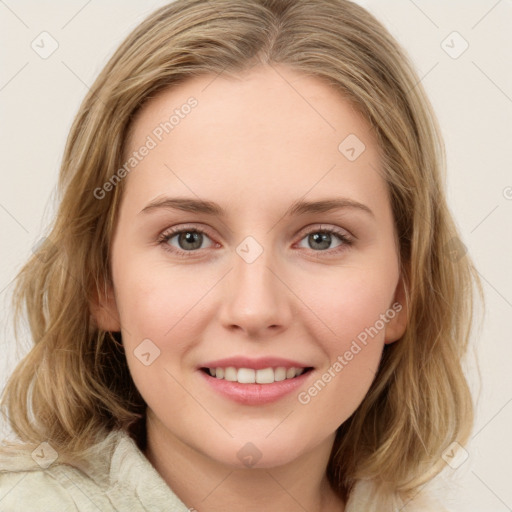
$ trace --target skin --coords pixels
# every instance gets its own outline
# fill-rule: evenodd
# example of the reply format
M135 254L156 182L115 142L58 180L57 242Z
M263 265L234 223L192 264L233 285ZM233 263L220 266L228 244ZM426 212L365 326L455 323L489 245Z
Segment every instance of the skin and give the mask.
M93 307L98 325L107 330L121 330L132 378L148 405L148 448L145 455L183 502L201 512L233 510L260 511L341 511L345 505L329 487L325 472L337 428L358 408L374 379L385 343L397 341L404 333L406 313L393 217L386 183L380 173L380 152L369 124L342 96L319 79L306 76L282 66L261 65L235 77L205 76L194 78L151 99L134 119L126 154L139 149L150 133L193 95L199 104L129 173L112 242L111 263L114 288ZM404 307L308 404L300 404L295 391L275 403L257 406L238 404L216 393L196 368L206 361L235 355L292 357L314 367L300 391L308 389L349 347L358 334L374 324L398 300ZM225 217L160 208L140 213L149 203L167 196L199 198L216 202L225 209ZM336 197L364 203L374 214L350 207L328 212L283 216L287 208L298 199L311 201ZM206 229L198 250L177 237L159 243L159 236L171 227ZM348 134L355 134L367 147L356 160L350 161L337 148ZM324 247L307 237L321 228L332 227L353 238L349 246L333 235ZM264 251L249 265L235 250L247 236L253 237ZM161 351L158 357L146 367L133 352L147 338ZM244 466L236 453L250 441L262 455L253 467ZM165 249L188 249L184 257Z

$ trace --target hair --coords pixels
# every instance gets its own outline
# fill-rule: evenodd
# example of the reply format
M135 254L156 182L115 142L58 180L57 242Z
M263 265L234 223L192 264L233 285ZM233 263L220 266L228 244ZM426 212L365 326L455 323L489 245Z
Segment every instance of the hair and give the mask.
M143 447L146 405L130 377L120 334L99 330L91 313L91 302L105 292L112 279L108 251L125 183L123 179L101 200L93 192L104 185L121 165L131 124L142 105L161 91L199 75L225 73L234 76L258 64L279 64L322 80L339 91L370 124L378 140L399 243L400 265L407 296L407 329L399 341L385 346L377 376L356 412L339 427L326 472L334 491L346 498L357 479L373 479L382 491L412 495L444 468L442 453L454 440L464 445L472 431L473 403L462 365L472 330L475 288L482 294L480 280L460 239L445 198L445 146L431 105L407 54L378 20L357 4L344 0L177 0L155 11L129 34L107 63L86 95L72 124L64 152L58 184L59 208L47 238L18 274L13 298L15 325L26 315L35 344L14 370L2 395L2 411L16 435L25 442L48 440L58 452L78 456L112 429L124 429Z

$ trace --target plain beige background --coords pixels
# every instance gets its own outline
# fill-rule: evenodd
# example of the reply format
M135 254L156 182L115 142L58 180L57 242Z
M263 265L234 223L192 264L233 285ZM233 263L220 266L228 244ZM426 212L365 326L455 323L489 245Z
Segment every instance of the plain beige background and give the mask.
M468 359L468 374L478 399L478 414L472 439L465 447L468 458L455 469L447 465L445 473L451 487L444 503L455 512L503 512L512 510L512 442L510 435L512 428L512 321L512 71L512 0L359 0L382 21L410 54L440 120L448 155L448 197L464 242L475 262L483 281L487 304L487 310L480 331L475 332L473 345L480 364L482 377L480 386L474 355ZM9 300L14 276L41 236L55 209L52 199L65 140L73 118L87 89L125 35L153 10L168 2L155 0L78 0L56 1L0 0L0 233L0 299L2 306L0 317L0 387L28 346L28 336L21 346L15 346L12 334ZM58 45L51 55L41 55L32 49L45 37L47 51ZM10 434L2 425L2 437Z

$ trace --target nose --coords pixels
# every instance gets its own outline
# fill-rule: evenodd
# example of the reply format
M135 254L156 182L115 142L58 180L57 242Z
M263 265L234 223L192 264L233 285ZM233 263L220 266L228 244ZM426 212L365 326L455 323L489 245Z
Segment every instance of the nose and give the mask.
M276 265L271 262L270 251L264 251L255 261L249 263L236 253L234 255L234 267L225 280L220 315L220 320L224 328L233 331L240 331L250 338L260 340L274 336L286 329L290 325L293 316L292 307L292 294L287 285L284 273L275 270Z

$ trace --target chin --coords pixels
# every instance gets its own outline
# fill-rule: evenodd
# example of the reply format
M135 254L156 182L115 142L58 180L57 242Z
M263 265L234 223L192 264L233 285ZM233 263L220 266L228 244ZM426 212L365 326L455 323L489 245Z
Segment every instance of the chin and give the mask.
M298 441L288 437L286 440L277 436L274 440L267 439L262 435L261 437L253 438L248 437L243 440L239 437L230 441L229 445L217 445L217 451L213 453L209 452L210 457L218 462L236 469L268 469L286 465L291 463L305 451L306 447L300 447Z

